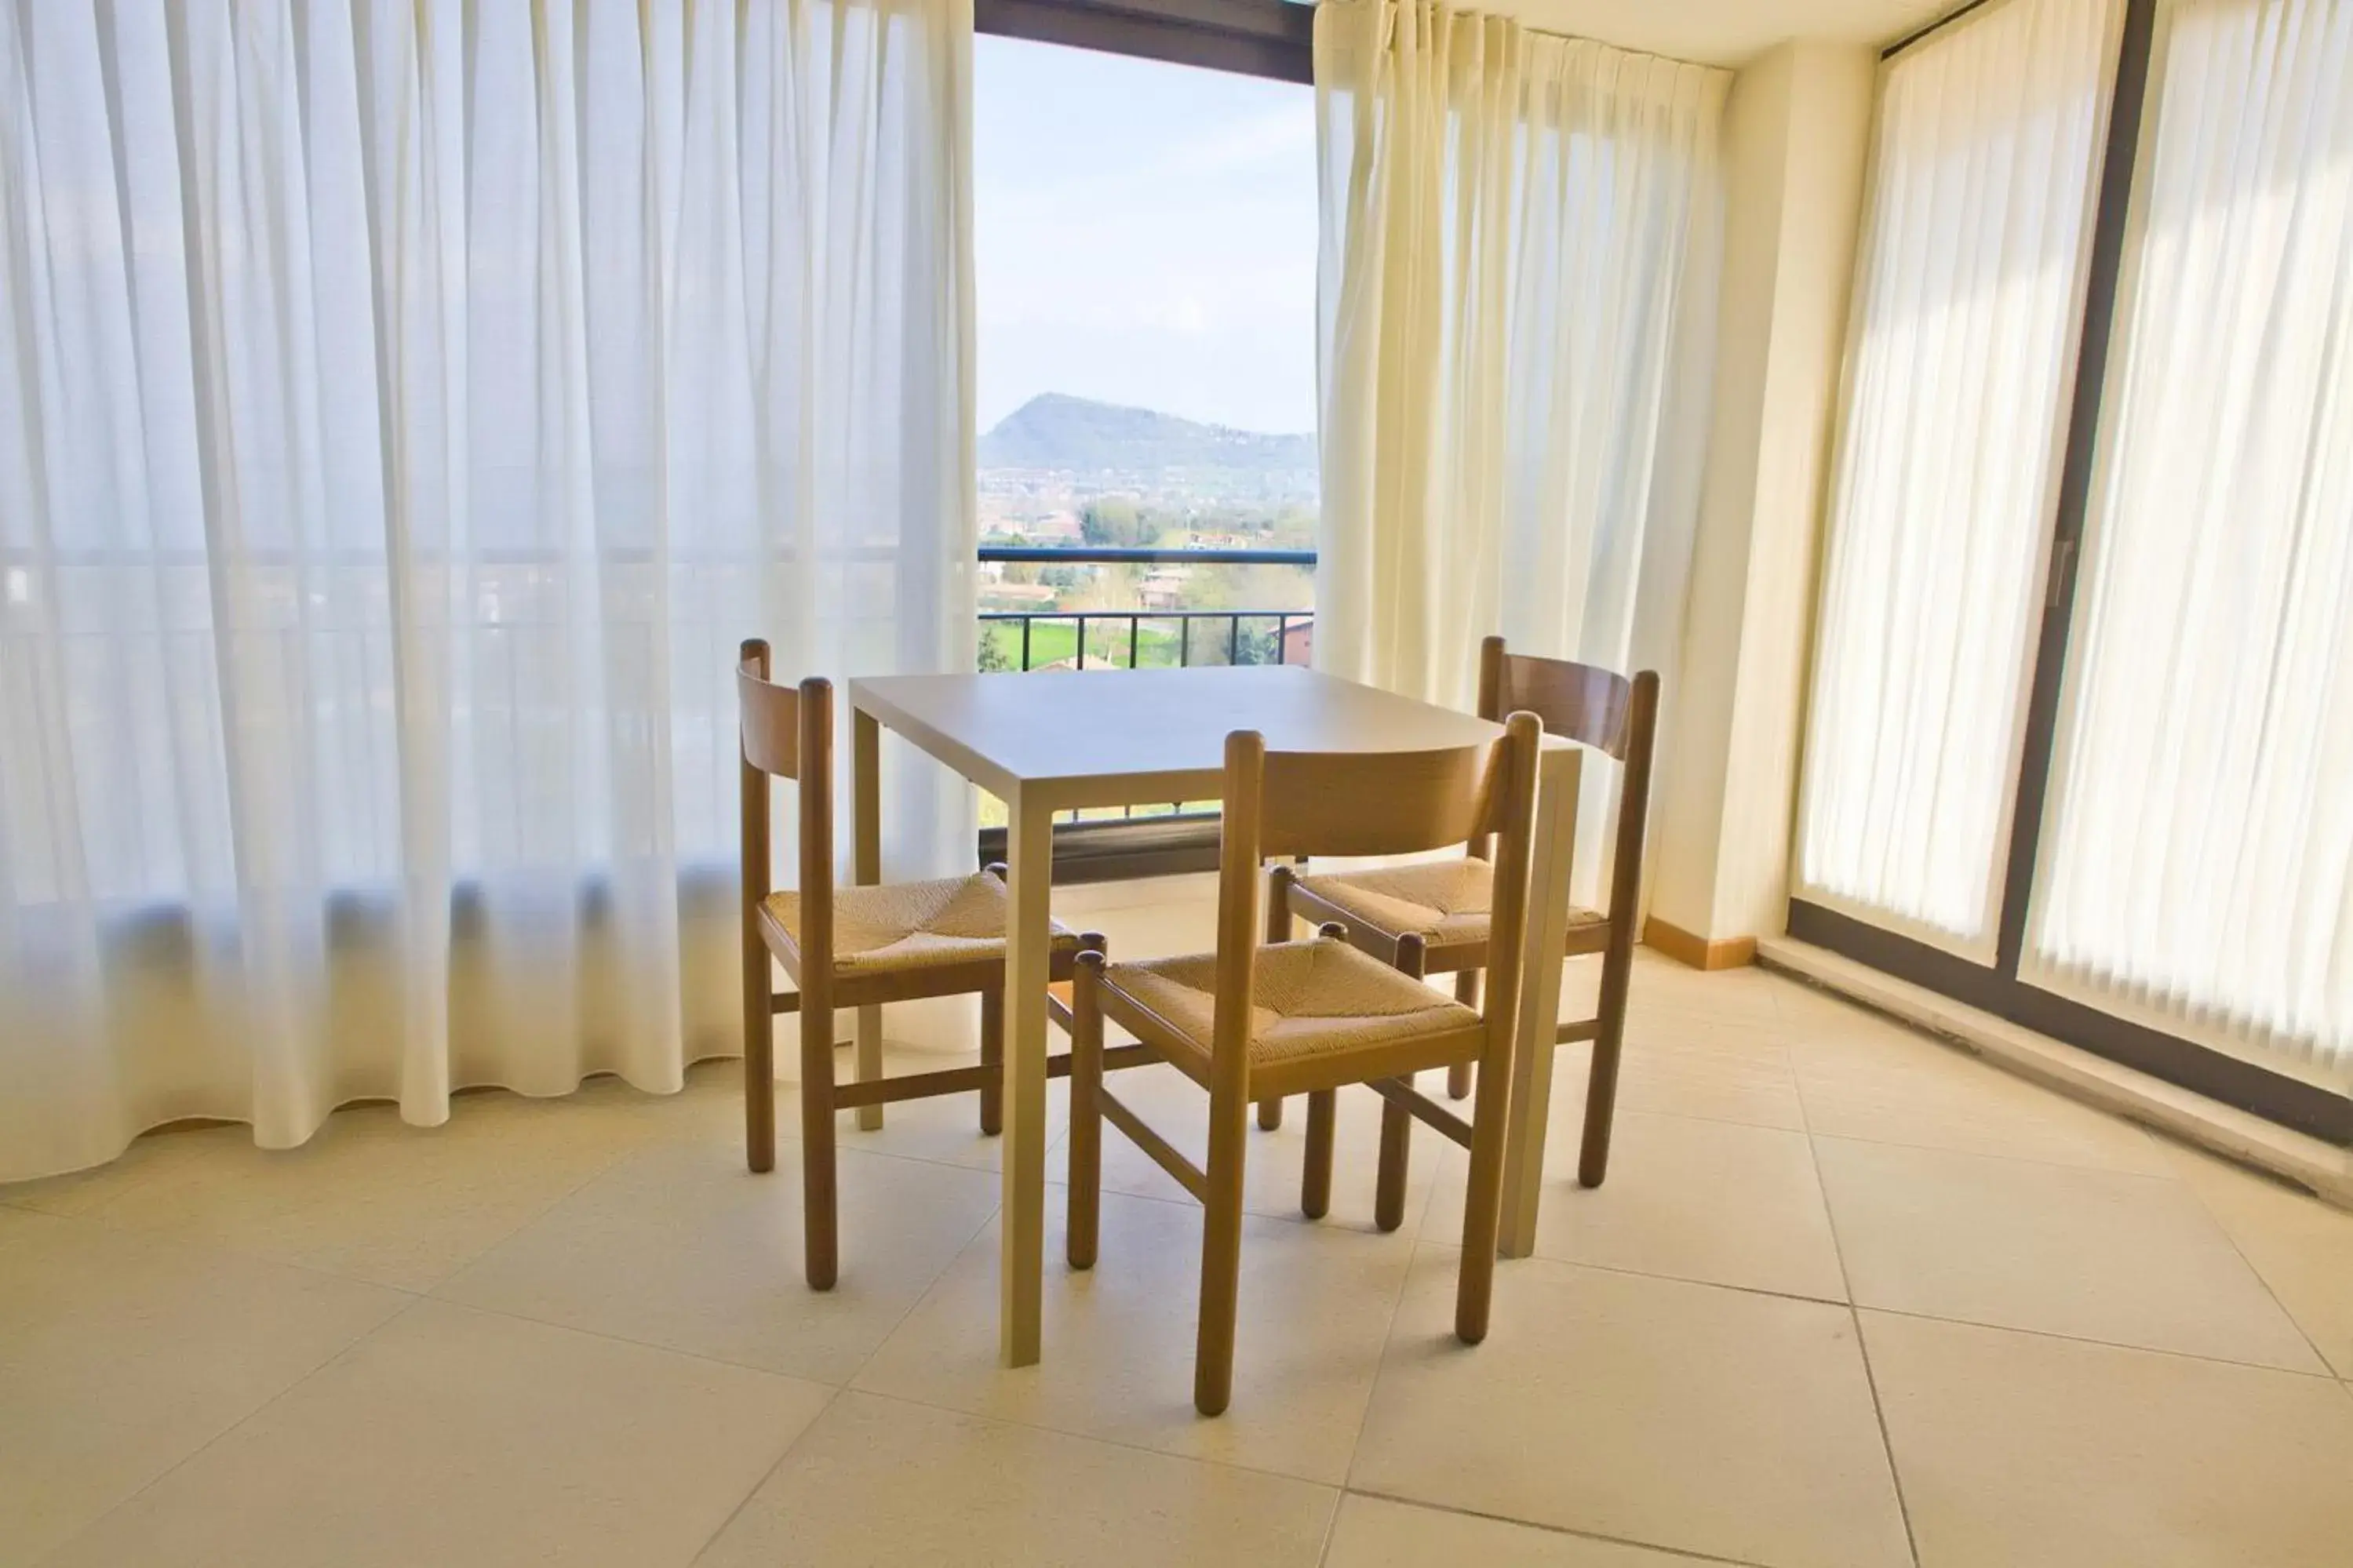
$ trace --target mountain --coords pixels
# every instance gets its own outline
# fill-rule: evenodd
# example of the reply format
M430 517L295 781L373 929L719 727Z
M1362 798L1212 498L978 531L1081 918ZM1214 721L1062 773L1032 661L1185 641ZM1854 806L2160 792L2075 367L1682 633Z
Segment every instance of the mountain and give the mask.
M1314 436L1262 434L1196 422L1151 410L1116 405L1060 394L1047 394L1032 398L981 437L978 448L979 468L1121 473L1178 470L1287 478L1314 476L1318 460Z

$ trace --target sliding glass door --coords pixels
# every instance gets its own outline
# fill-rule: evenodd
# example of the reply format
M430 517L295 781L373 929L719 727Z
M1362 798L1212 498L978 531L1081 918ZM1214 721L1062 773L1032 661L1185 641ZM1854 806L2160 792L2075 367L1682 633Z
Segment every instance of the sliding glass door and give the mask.
M1883 76L1865 234L1859 261L1806 750L1796 885L1810 897L1965 955L1991 960L2044 549L2060 458L2061 418L2079 325L2119 0L2006 0L1890 61Z
M2353 5L2340 0L1996 0L1889 63L1831 510L1790 930L2018 1021L2339 1142L2353 1135ZM1936 257L1937 180L1954 182L1956 222L1979 224L1964 261Z
M2241 3L2166 8L2117 324L2027 959L2027 975L2282 1066L2340 1074L2353 1050L2353 5L2321 0Z

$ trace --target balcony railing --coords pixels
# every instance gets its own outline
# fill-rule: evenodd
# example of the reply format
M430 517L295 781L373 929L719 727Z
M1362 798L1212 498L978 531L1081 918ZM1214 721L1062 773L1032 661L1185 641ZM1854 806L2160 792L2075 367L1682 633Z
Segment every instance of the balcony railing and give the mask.
M1101 670L1309 662L1314 611L1240 605L1203 608L1170 605L997 608L980 612L983 670ZM1213 803L1173 803L1162 807L1129 807L1112 815L1073 815L1055 827L1056 879L1060 881L1113 879L1214 868L1219 817ZM982 546L980 562L1042 567L1129 566L1288 566L1312 570L1318 559L1313 550ZM990 825L981 830L980 855L984 862L1004 858L1005 829Z

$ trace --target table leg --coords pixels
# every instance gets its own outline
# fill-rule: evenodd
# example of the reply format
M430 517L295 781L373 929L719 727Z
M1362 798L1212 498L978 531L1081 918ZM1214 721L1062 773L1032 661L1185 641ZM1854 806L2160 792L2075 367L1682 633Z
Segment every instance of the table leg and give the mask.
M1513 1076L1510 1133L1505 1151L1499 1253L1507 1258L1529 1256L1535 1244L1555 1054L1582 754L1577 747L1547 748L1541 760Z
M1008 802L1008 946L1004 1004L1004 1069L1000 1285L1000 1360L1008 1368L1034 1364L1039 1358L1046 1116L1047 1018L1052 831L1051 809L1017 796Z
M852 787L853 815L853 884L860 886L878 885L881 880L880 771L880 726L873 715L853 710ZM882 1008L877 1005L857 1008L855 1034L856 1077L861 1084L882 1077ZM884 1125L882 1105L860 1106L856 1112L857 1126L863 1131L876 1131Z

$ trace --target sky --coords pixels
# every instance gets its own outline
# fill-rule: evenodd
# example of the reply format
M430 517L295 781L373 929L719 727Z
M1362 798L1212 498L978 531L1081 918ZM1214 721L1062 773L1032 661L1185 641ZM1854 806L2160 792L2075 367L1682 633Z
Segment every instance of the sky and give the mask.
M1314 430L1314 316L1317 208L1313 91L1304 86L985 35L976 39L975 197L979 425L982 433L1036 394L1058 391L1254 430L1292 433Z

